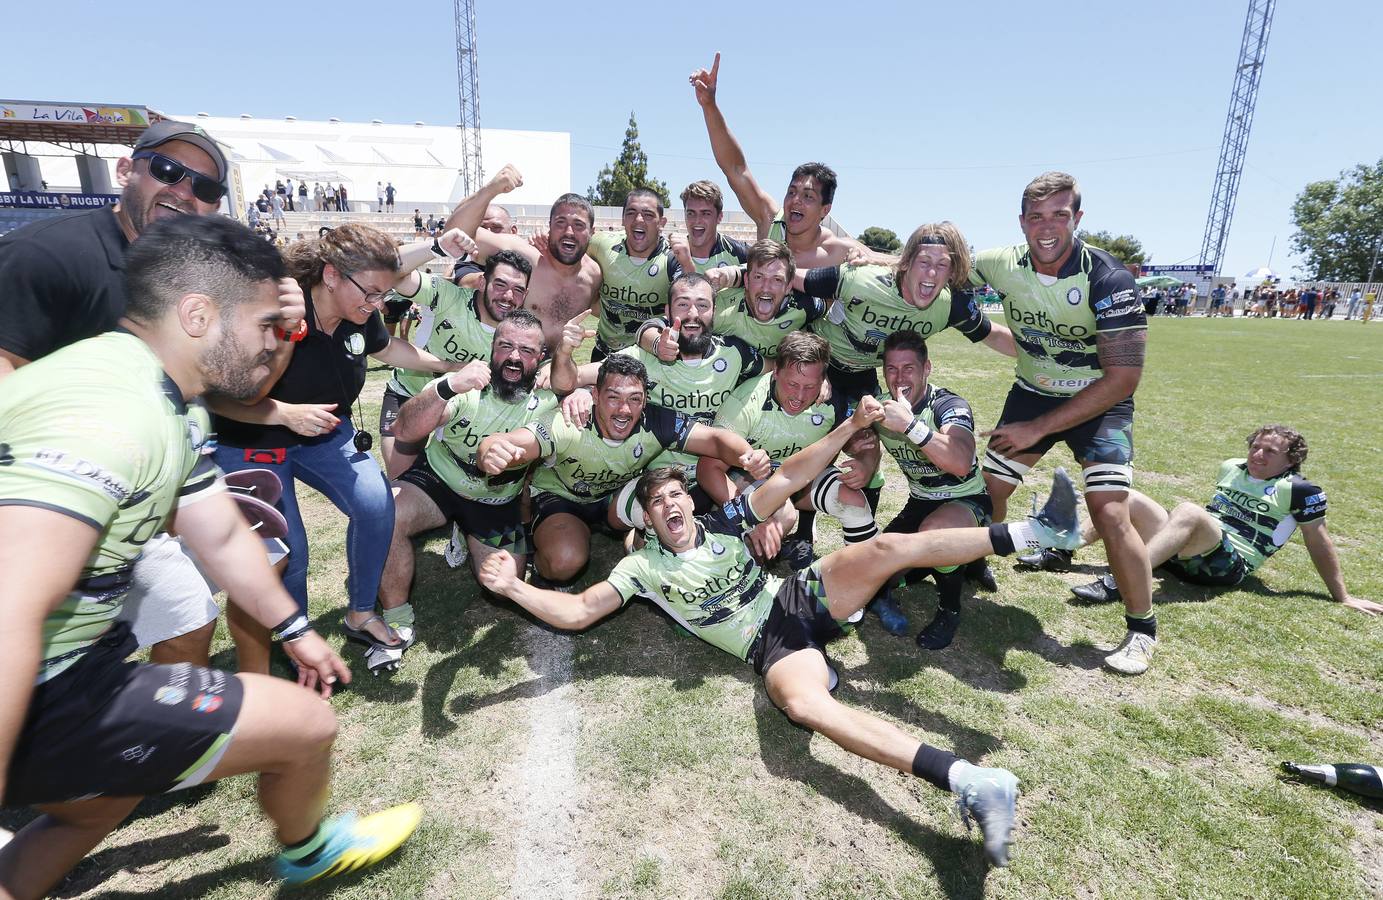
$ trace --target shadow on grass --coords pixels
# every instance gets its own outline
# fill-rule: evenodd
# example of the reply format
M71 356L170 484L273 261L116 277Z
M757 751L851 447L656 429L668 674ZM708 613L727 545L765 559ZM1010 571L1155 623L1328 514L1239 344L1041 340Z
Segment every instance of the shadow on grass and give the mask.
M977 840L937 831L893 807L881 797L868 782L815 759L810 752L812 733L796 726L776 707L761 688L755 695L755 715L762 758L769 773L779 778L803 782L859 819L873 821L889 830L930 860L940 889L945 896L954 900L983 897L988 870L982 847ZM945 805L954 801L951 795L935 790L919 780L934 802Z
M218 826L208 824L195 826L177 833L139 840L117 847L108 847L86 857L68 874L51 895L55 897L73 897L94 890L120 871L136 872L193 854L218 850L230 844L231 838L220 831ZM265 867L262 860L233 867L226 881L262 875ZM98 896L148 896L146 890L117 893L107 892ZM259 869L254 873L233 871L250 867ZM170 885L159 887L160 896L165 896Z
M935 593L929 584L924 588L915 585L896 595L911 621L909 636L894 636L884 631L877 617L868 612L856 632L869 651L871 669L877 663L901 679L922 668L941 670L974 689L1002 693L1014 693L1028 686L1027 675L1004 666L1005 656L1010 649L1028 650L1055 666L1092 670L1099 669L1107 652L1085 644L1064 644L1046 633L1037 617L1021 607L996 602L983 595L967 596L962 602L962 620L953 645L941 651L924 650L913 639L937 611Z

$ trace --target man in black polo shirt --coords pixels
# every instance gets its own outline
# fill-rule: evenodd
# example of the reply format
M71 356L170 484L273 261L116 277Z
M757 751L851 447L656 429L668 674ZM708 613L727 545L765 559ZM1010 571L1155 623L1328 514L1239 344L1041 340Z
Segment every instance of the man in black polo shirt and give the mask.
M118 161L116 171L122 189L120 200L111 206L70 214L22 227L0 238L0 382L18 367L68 345L115 328L128 303L124 272L124 252L151 223L167 217L215 214L226 192L227 160L216 142L195 124L164 120L144 130L129 156ZM149 542L135 574L136 587L126 609L142 645L153 645L152 661L205 664L218 610L201 576L178 542L162 534ZM280 295L289 327L304 314L301 293Z

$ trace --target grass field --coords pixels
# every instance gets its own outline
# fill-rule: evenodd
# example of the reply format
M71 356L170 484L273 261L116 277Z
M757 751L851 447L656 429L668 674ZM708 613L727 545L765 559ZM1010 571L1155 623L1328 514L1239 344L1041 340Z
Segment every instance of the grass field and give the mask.
M482 601L470 575L445 568L440 533L421 544L415 594L421 640L392 679L361 676L332 702L340 718L333 807L367 810L416 799L428 810L420 832L391 863L330 886L340 897L1254 897L1362 897L1383 895L1383 807L1277 777L1279 760L1383 762L1383 622L1330 603L1298 537L1240 589L1215 595L1165 579L1158 586L1161 647L1148 675L1125 680L1100 670L1100 659L1125 631L1118 609L1072 607L1066 589L1102 569L1100 549L1083 550L1071 575L1023 574L998 560L999 592L970 598L956 644L930 656L881 630L874 619L832 648L844 681L838 696L976 761L1012 768L1024 782L1013 867L987 872L979 846L952 816L950 798L919 781L862 761L791 725L770 703L749 667L682 634L653 607L637 604L578 636L550 633L511 606ZM1383 569L1376 550L1383 523L1383 493L1370 471L1383 445L1375 398L1383 387L1383 329L1340 322L1156 320L1137 408L1137 486L1165 503L1207 499L1219 461L1242 454L1244 435L1263 422L1284 421L1305 432L1312 448L1305 471L1331 495L1330 525L1353 594L1383 599ZM276 895L267 864L275 845L254 804L254 781L242 777L178 800L152 799L71 876L60 897L242 897ZM933 342L934 381L968 397L983 428L992 425L1012 376L1007 361L948 332ZM340 643L344 569L342 517L313 495L312 611L330 640ZM928 583L903 594L916 629L931 616L936 596ZM907 492L891 462L882 518L896 511ZM617 557L617 546L601 537L589 579L600 578ZM1059 448L1029 478L1038 487L1066 457ZM384 373L375 373L367 395L377 400ZM219 663L234 666L224 637ZM343 651L362 674L360 654Z

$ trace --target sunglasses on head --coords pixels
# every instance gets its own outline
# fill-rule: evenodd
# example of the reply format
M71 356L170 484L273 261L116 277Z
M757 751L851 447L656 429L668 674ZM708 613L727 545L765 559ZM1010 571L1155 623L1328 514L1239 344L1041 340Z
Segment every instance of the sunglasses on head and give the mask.
M176 185L186 178L190 178L193 195L200 201L211 204L219 203L228 190L220 181L189 169L175 160L152 151L141 151L133 154L132 159L149 159L149 173L158 181L171 186Z

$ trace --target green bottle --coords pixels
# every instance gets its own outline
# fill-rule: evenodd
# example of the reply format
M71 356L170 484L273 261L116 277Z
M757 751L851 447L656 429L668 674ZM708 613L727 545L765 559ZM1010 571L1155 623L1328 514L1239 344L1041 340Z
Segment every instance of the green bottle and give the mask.
M1338 787L1370 798L1383 799L1383 769L1372 765L1356 763L1326 764L1302 764L1285 762L1281 764L1285 771L1306 780L1316 781L1332 787Z

